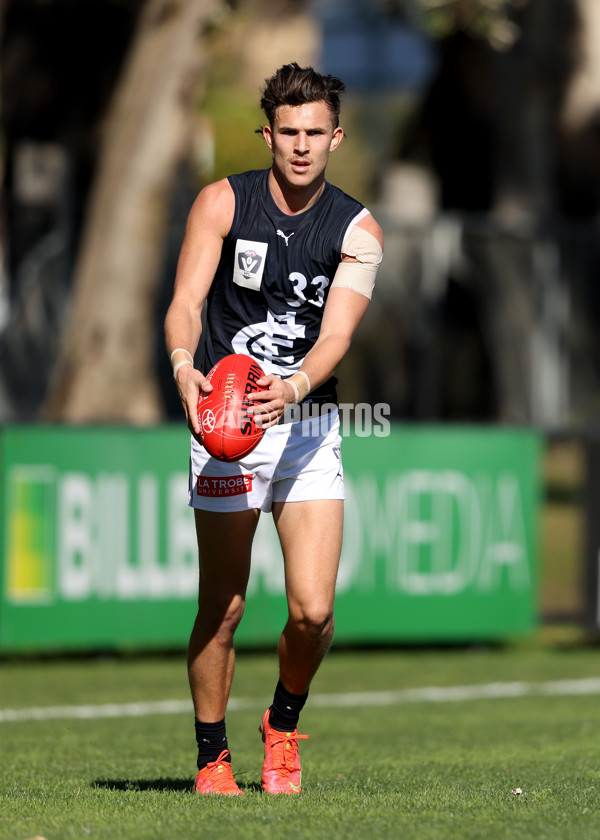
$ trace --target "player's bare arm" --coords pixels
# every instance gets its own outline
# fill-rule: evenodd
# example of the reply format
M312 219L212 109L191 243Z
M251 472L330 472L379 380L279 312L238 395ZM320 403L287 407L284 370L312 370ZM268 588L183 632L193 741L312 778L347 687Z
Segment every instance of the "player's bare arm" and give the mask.
M365 313L370 301L368 296L352 288L332 287L327 298L318 340L306 356L301 367L312 390L330 378L348 350L353 336ZM253 399L261 403L254 411L262 414L262 425L266 428L277 423L288 405L298 401L299 395L289 381L270 374L257 382L264 390L253 395ZM380 227L372 216L368 215L356 225L370 234L383 250L383 235ZM341 263L357 263L361 260L352 254L342 254ZM300 385L305 384L300 377Z
M235 202L233 191L225 179L205 187L196 198L187 220L186 231L179 258L175 280L173 297L165 319L166 348L173 366L175 379L190 431L195 434L199 433L197 413L197 404L200 391L209 392L212 388L202 373L194 368L193 359L201 334L201 314L219 262L224 239L229 231L233 217Z

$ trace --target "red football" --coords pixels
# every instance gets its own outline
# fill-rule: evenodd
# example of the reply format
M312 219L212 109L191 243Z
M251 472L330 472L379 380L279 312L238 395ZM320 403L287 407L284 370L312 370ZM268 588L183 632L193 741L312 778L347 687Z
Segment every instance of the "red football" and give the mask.
M264 376L263 370L255 360L244 354L231 354L218 361L209 372L206 378L213 386L213 390L208 394L200 396L198 403L198 415L200 426L200 440L210 455L224 462L237 461L253 450L262 438L264 430L255 425L253 417L247 414L247 410L253 403L246 398L250 392L261 390L255 383Z

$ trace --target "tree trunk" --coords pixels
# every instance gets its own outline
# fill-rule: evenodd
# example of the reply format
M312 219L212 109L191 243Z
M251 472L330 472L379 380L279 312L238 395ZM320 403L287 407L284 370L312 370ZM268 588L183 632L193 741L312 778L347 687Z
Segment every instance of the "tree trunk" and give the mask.
M580 17L580 32L578 41L579 51L579 61L572 78L562 116L568 129L576 131L586 127L589 121L595 117L600 109L600 48L600 4L595 0L576 0L575 4Z
M46 419L68 422L117 422L148 424L160 421L163 415L155 376L155 304L168 202L178 163L190 149L194 97L202 69L200 33L219 8L219 0L149 0L141 14L138 28L106 123L102 149L75 272L73 298L59 361L42 414Z

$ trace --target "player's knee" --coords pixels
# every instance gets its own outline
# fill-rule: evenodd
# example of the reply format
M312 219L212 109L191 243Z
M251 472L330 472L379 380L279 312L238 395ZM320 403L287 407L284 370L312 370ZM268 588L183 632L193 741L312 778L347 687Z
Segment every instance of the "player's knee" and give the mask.
M321 638L326 636L332 631L334 618L333 613L333 607L328 603L320 605L316 604L310 605L291 611L290 618L304 635L309 638Z
M203 616L204 622L209 625L214 636L221 638L225 641L229 641L233 636L243 616L245 605L245 599L238 593L211 597L206 603L200 603L199 616Z

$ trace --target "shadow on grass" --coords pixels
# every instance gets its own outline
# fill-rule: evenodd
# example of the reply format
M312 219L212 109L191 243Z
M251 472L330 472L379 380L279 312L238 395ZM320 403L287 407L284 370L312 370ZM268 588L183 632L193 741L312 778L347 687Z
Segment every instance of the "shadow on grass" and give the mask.
M187 791L193 794L193 780L188 778L184 779L172 778L161 778L157 779L97 779L92 782L92 787L101 788L118 791ZM262 792L261 784L254 782L245 783L237 781L241 789L251 792Z
M118 791L193 791L193 780L189 778L182 779L176 778L160 778L158 779L97 779L92 782L92 787L103 788Z

